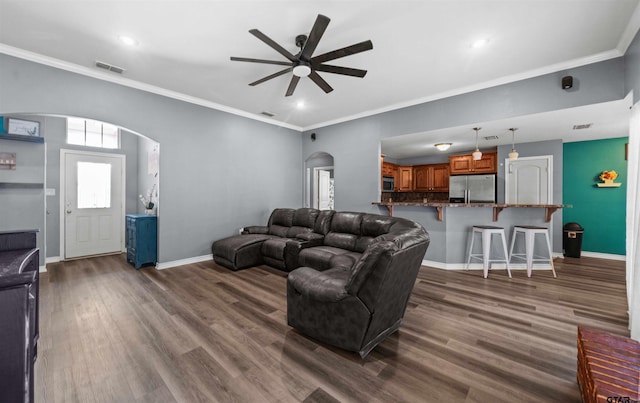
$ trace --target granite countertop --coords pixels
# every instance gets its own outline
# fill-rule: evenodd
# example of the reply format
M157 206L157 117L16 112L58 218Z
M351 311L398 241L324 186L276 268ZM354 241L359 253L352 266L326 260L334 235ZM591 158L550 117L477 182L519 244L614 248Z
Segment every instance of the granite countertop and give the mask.
M437 207L479 207L502 208L514 207L527 208L560 208L571 207L571 205L559 204L517 204L495 203L460 203L438 202L428 202L412 201L398 202L392 201L390 202L382 201L380 202L373 202L374 205L393 206L414 206Z

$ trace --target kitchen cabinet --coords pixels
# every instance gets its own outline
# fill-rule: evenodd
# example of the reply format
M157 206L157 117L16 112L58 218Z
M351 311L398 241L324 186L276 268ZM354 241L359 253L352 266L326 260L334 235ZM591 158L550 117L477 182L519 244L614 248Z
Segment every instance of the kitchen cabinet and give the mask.
M383 162L382 165L382 176L393 177L395 177L397 173L397 165L392 163L387 162Z
M413 191L413 166L399 166L397 171L398 175L396 182L396 188L400 191Z
M483 152L480 160L473 160L472 154L468 154L449 156L450 175L460 174L489 173L497 173L497 152Z
M414 185L413 190L418 191L449 192L449 164L444 163L442 164L433 164L413 166Z

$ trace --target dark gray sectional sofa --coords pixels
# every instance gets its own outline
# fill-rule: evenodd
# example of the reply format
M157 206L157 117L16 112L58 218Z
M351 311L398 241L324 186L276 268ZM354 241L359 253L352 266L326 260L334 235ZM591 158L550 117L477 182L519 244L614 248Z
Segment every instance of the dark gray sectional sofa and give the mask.
M287 316L289 325L318 340L360 354L363 358L380 342L399 328L423 258L429 244L429 235L421 225L406 219L364 213L324 211L304 208L300 209L274 209L266 226L245 227L242 234L214 242L212 246L213 257L216 263L234 270L265 264L290 272L287 281Z

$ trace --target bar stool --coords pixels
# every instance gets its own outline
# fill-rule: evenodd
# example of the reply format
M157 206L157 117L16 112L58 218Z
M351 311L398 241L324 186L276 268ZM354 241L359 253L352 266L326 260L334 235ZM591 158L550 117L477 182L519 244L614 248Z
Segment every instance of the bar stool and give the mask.
M554 267L551 244L549 234L548 228L535 226L524 226L514 226L513 231L509 255L511 261L514 257L516 258L526 260L527 268L527 276L531 277L533 265L533 262L549 261L554 278L557 277ZM545 237L548 254L548 258L544 257L534 258L535 234L543 234ZM513 248L518 234L523 234L525 238L525 253L513 253Z
M483 260L483 272L484 278L488 278L488 271L489 267L492 262L504 262L510 279L512 277L509 266L509 262L508 258L505 233L503 227L489 226L483 226L477 225L472 228L471 238L466 268L468 271L471 258ZM504 259L490 259L491 243L492 237L495 233L501 237L503 249ZM473 246L476 233L481 233L482 253L477 254L473 254Z

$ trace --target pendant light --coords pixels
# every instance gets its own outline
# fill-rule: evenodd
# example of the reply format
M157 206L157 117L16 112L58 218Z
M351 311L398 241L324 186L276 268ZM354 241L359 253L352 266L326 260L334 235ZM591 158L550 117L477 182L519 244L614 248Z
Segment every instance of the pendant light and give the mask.
M481 127L476 127L472 129L476 132L476 146L475 150L472 154L473 161L474 160L480 160L482 157L482 152L479 150L478 145L478 131L481 130Z
M512 133L512 149L510 153L508 154L509 158L509 160L517 160L519 155L515 148L515 131L519 129L515 128L509 128L509 129Z

